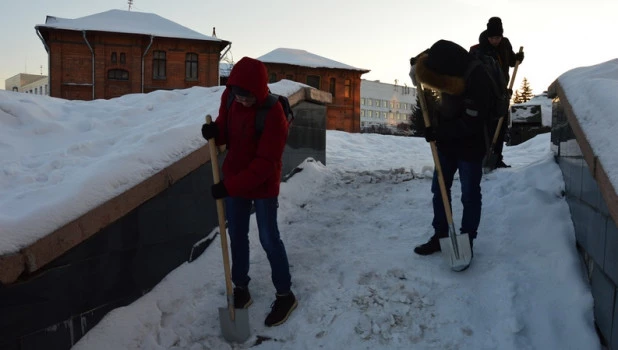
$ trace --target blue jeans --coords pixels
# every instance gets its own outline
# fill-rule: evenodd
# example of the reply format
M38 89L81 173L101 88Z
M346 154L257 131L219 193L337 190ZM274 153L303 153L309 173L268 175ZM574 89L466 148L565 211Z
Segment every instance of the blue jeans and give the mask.
M461 200L463 207L463 213L461 223L461 233L467 233L471 239L476 238L481 216L482 198L480 183L482 176L482 159L471 161L464 161L455 156L451 156L438 152L438 155L442 169L449 205L451 205L451 188L456 171L459 170L459 175L462 193ZM440 237L447 237L449 229L436 171L434 171L432 185L434 217L432 223L436 234Z
M278 201L277 197L253 200L237 197L226 197L225 201L226 205L226 215L230 240L232 260L232 280L235 286L246 287L250 281L249 272L249 225L252 206L254 202L260 241L270 263L272 281L278 294L284 294L291 291L291 278L286 250L280 238L277 221Z

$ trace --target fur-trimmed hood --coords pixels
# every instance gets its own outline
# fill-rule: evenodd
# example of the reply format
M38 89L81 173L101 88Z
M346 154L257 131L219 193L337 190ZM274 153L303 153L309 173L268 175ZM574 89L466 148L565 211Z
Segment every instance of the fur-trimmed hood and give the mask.
M416 61L416 72L419 82L433 89L452 95L460 95L464 93L465 89L465 84L464 75L467 68L472 59L468 52L460 46L452 42L444 40L439 40L429 49L420 55Z

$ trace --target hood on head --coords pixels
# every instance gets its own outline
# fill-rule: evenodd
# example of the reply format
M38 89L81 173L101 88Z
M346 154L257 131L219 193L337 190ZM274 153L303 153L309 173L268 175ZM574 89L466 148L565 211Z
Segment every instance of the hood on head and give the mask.
M266 66L261 61L248 57L244 57L234 65L231 72L226 85L228 88L237 87L243 90L245 90L256 96L259 103L263 102L266 98L268 94L268 78Z

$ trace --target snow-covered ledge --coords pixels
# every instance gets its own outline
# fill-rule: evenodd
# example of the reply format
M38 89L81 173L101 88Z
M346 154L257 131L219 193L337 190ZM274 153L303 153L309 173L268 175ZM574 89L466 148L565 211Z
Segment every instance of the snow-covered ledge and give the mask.
M618 196L616 192L618 185L618 158L615 154L618 144L618 101L616 97L618 90L618 58L595 66L576 68L561 75L549 88L550 96L554 98L552 118L552 150L562 171L565 184L566 199L570 209L578 250L584 262L594 301L594 318L603 344L610 348L618 348L618 248Z
M21 237L16 238L22 247L15 251L0 250L0 282L5 285L15 282L18 278L31 275L60 256L147 201L168 188L187 175L204 164L211 161L207 147L203 143L198 148L122 192L89 209L85 209L84 213L65 223L50 232L41 232L34 229L27 238ZM332 96L328 93L294 82L285 80L270 85L271 91L288 97L293 107L303 102L315 103L321 105L329 104L332 100ZM221 92L216 86L212 92L214 102L208 112L215 117ZM195 130L198 130L203 117L196 119ZM12 234L9 229L6 233L10 241ZM148 95L165 94L169 92L156 92ZM32 217L27 219L34 222L40 218ZM31 241L23 245L23 239L30 239ZM145 108L156 108L150 105Z

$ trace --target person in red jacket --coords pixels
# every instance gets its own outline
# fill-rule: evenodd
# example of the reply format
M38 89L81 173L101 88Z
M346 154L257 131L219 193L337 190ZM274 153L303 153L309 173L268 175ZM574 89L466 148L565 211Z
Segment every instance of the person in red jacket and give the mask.
M234 305L238 308L247 308L252 302L248 287L249 281L249 222L253 205L255 211L261 245L265 251L271 267L271 278L276 290L276 298L265 321L265 326L275 326L284 323L297 305L297 300L291 289L291 278L287 254L277 225L278 198L281 178L283 151L287 140L288 123L281 104L277 102L267 113L261 135L257 137L255 122L258 108L265 103L269 92L267 70L263 63L253 58L245 57L235 64L230 74L226 88L222 94L218 117L214 123L202 125L202 135L207 141L214 137L217 145L227 144L227 152L222 168L223 180L211 187L212 198L218 199L225 198L226 212L232 259L232 280L234 284ZM234 98L228 109L228 98Z

